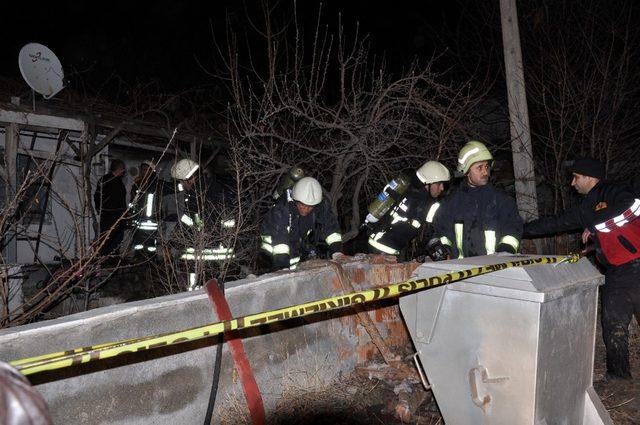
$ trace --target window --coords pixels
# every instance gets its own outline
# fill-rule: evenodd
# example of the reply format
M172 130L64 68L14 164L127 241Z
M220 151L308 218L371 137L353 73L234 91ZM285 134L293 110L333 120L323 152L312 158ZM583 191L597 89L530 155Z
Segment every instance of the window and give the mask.
M38 224L42 219L44 224L51 224L52 220L51 207L51 196L49 188L49 183L42 178L38 178L31 182L25 193L18 205L18 213L23 224ZM48 174L51 163L45 160L28 156L22 154L18 154L16 163L17 179L17 187L21 187L27 180L30 172L33 175L44 175Z

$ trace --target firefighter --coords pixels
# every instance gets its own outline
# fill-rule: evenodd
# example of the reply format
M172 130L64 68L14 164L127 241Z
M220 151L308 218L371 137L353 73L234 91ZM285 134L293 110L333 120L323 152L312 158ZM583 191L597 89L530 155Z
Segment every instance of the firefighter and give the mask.
M436 161L428 161L419 168L415 174L417 180L404 196L389 212L383 219L371 226L373 230L368 240L371 252L388 254L398 256L418 234L423 226L432 224L436 213L441 204L436 201L443 194L445 183L450 182L450 172L445 166Z
M343 258L342 249L342 237L337 219L331 210L327 201L323 199L321 186L317 180L311 177L303 177L293 187L285 192L286 196L281 196L267 214L262 224L261 233L261 250L270 259L273 270L285 268L295 269L298 263L302 260L313 258L324 245L333 259Z
M149 161L144 161L139 165L140 172L134 181L130 193L131 200L130 207L133 211L134 215L133 223L134 227L133 245L135 251L149 252L152 253L156 251L159 221L158 216L160 201L161 190L153 162Z
M197 176L196 172L199 168L199 164L189 159L182 159L171 167L171 176L176 182L175 188L168 194L164 196L162 201L166 227L166 234L178 239L179 249L179 259L184 261L188 276L187 290L194 290L200 287L206 264L210 262L223 262L234 258L234 251L232 247L227 247L220 244L212 248L210 238L214 228L205 233L205 224L203 220L202 205L203 197L199 197L196 188ZM218 224L223 228L235 227L235 220L225 220ZM220 237L216 233L213 238Z
M125 186L122 179L125 173L125 165L123 161L115 158L110 165L110 171L101 178L98 183L94 195L94 204L97 213L100 217L99 222L99 227L101 242L102 246L100 250L100 255L109 255L113 254L118 250L123 238L125 227L125 221L123 217L127 208L126 199L127 195Z
M449 253L450 258L459 258L493 254L497 252L517 253L519 248L523 224L514 200L495 188L489 181L493 158L490 152L482 142L470 141L459 151L457 169L464 177L458 188L448 198L443 201L435 225L435 233Z
M607 378L631 379L629 359L628 328L633 315L640 319L640 201L624 186L604 182L605 169L602 163L592 158L580 158L575 161L571 169L573 178L571 184L582 197L581 203L557 216L541 218L525 224L524 233L526 237L534 237L562 232L582 231L582 242L593 247L596 254L596 260L605 268L605 283L601 288L602 313L601 318L603 337L606 348Z

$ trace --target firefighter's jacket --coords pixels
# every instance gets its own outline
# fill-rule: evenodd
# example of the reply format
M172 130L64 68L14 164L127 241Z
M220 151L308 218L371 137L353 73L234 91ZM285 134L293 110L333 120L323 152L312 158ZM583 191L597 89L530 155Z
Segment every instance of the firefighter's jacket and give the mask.
M130 195L131 199L130 203L130 207L133 211L134 217L134 225L137 232L152 234L157 232L159 224L159 216L162 193L162 187L159 183L154 173L144 182L137 181L132 185Z
M373 230L368 240L369 245L379 251L392 255L398 255L419 233L425 226L431 225L441 204L434 200L425 189L421 188L411 188L400 201L377 223L373 226Z
M303 256L309 255L311 249L315 249L317 244L326 243L330 254L342 251L342 237L337 219L326 200L315 206L307 216L302 217L298 212L295 202L291 197L291 191L287 190L286 196L281 196L267 214L262 224L261 233L261 250L272 258L273 267L278 269L290 267L295 268Z
M453 258L457 258L493 254L497 252L507 252L514 253L518 251L523 229L523 222L519 215L515 201L489 183L483 186L472 187L465 180L451 196L444 200L438 212L438 218L434 224L436 237L440 237L441 242L450 250Z
M583 198L579 205L569 209L557 216L541 218L525 224L524 231L525 236L532 237L554 234L564 232L580 231L587 229L595 236L594 240L596 253L600 262L605 265L620 265L640 257L640 200L636 199L631 191L623 185L612 184L599 181Z
M234 219L228 219L206 223L203 221L202 206L198 201L196 190L187 190L179 183L163 197L162 202L163 217L167 224L174 222L174 226L167 226L167 236L171 236L172 231L176 223L179 228L183 230L182 235L186 240L186 245L182 251L180 259L190 261L194 260L222 262L235 257L234 248L226 245L225 233L234 228L236 224ZM197 234L202 231L209 233L204 239L213 239L213 243L205 248L197 249L194 242ZM206 226L216 226L216 228L206 228ZM213 208L212 204L207 206ZM189 242L190 237L194 239Z
M196 194L194 190L186 190L181 183L177 183L174 188L167 187L167 193L163 196L162 203L162 208L164 220L168 222L176 222L188 228L195 228L200 227L200 216L198 212L198 206Z

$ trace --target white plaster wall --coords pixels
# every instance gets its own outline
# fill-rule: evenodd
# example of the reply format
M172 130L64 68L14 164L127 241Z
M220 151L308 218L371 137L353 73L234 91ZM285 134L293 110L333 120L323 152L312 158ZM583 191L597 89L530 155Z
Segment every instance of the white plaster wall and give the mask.
M75 154L67 144L62 143L58 157L62 160L57 163L53 177L53 182L48 201L50 205L51 218L43 223L39 253L40 260L46 262L53 261L55 256L62 254L70 258L76 257L80 242L80 226L84 224L90 233L90 238L94 238L89 219L83 219L81 207L83 200L82 190L79 185L81 176L79 162L74 159ZM33 240L18 240L17 245L17 263L34 263L34 252L39 226L37 221L29 224L26 229L26 234ZM55 153L57 142L57 133L38 132L33 148L35 158L47 153ZM33 131L21 131L19 148L31 151ZM5 140L5 135L3 131L0 135L0 143L4 148Z

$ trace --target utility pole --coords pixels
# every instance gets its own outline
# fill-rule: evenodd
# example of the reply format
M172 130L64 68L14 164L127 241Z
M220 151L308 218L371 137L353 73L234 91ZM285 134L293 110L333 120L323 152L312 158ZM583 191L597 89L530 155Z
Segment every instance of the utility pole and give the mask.
M526 222L538 218L538 210L533 159L524 76L517 13L516 0L500 0L501 21L509 113L510 119L510 130L515 182L516 200L521 215Z

